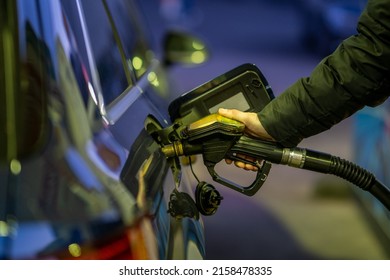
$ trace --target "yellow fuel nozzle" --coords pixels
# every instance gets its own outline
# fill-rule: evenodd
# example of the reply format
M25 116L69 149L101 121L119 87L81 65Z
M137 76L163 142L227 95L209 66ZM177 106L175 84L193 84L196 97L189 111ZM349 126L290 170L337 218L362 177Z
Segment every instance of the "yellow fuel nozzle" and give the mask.
M162 146L161 150L167 158L174 157L179 157L185 155L192 155L202 153L202 144L219 133L223 132L229 135L241 135L245 129L245 125L238 121L227 118L218 114L212 114L203 118L188 125L185 129L185 136L183 139L177 140L169 144Z
M188 125L187 129L188 131L192 131L209 127L225 125L233 129L237 132L241 132L245 130L245 125L242 123L238 121L231 119L225 117L216 113L207 116L203 118Z

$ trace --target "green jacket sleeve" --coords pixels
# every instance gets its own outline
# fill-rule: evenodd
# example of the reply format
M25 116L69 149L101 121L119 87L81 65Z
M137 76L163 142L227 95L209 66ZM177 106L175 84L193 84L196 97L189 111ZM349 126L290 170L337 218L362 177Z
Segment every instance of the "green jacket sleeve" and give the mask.
M390 0L369 0L365 9L360 17L357 29L357 34L343 41L337 49L329 56L325 58L318 64L309 77L300 79L267 105L258 115L264 127L272 137L286 147L294 147L304 138L317 134L330 128L335 124L348 117L365 106L375 106L383 102L390 94Z

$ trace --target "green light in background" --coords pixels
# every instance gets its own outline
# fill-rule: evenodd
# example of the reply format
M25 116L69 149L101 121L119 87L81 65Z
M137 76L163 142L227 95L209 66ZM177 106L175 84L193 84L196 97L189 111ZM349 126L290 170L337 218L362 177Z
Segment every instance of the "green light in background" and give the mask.
M136 56L135 56L132 61L133 66L135 70L139 70L141 69L143 65L143 61L140 57Z
M9 228L6 222L2 221L0 221L0 236L3 237L7 237L9 234Z
M148 80L153 86L158 87L159 85L159 81L157 76L155 72L150 72L148 75Z
M14 159L13 159L10 164L10 169L13 174L16 175L20 174L21 170L21 164L18 160Z
M74 257L80 257L81 255L81 249L79 245L75 243L73 243L68 246L69 253Z
M191 59L193 63L199 64L204 62L206 58L204 52L200 51L196 51L191 55Z
M196 50L203 50L205 47L203 44L195 41L192 43L193 48Z

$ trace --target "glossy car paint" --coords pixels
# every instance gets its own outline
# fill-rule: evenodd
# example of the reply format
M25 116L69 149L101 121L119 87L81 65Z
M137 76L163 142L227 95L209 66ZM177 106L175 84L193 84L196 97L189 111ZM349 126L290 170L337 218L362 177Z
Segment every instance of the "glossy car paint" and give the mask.
M0 259L180 259L204 257L204 239L202 222L191 218L173 219L167 212L169 197L175 186L169 167L158 146L144 130L143 122L150 113L164 125L169 123L167 115L167 101L170 96L169 83L163 66L148 45L138 11L133 1L92 1L71 1L19 0L4 2L1 25L4 42L2 46L2 74L5 78L2 86L1 129L6 132L1 135L0 192ZM180 190L192 194L193 178L187 177L184 169ZM127 35L134 41L126 43Z

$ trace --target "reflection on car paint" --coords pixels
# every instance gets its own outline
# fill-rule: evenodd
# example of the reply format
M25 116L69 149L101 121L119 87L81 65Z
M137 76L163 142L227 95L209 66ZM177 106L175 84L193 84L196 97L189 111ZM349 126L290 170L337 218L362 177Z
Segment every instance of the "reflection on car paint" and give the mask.
M167 210L167 196L173 187L165 158L143 128L143 121L147 114L153 114L166 123L166 101L169 91L164 70L144 43L138 45L137 54L142 60L142 66L135 75L141 80L134 87L141 92L116 118L115 127L105 121L107 109L94 58L85 51L91 45L83 30L74 30L75 22L83 23L82 1L41 1L17 0L8 2L18 8L18 33L12 34L18 38L20 57L15 63L21 75L21 91L17 93L21 101L14 109L14 114L20 114L20 123L15 125L23 137L12 137L15 151L7 154L8 165L0 165L0 259L163 259L173 255L167 250L179 248L171 242L179 242L184 250L195 250L204 253L203 249L197 250L193 245L203 247L204 238L200 221L193 221L191 228L196 227L200 232L190 229L186 220L176 222L185 236L188 230L196 232L197 238L179 240L171 230L171 220ZM62 10L64 3L76 12L73 16ZM126 173L127 167L130 180L122 180L121 173ZM182 191L192 192L188 185L182 184ZM147 51L148 60L141 56L138 51ZM132 61L130 56L126 61Z
M354 154L356 163L370 171L385 185L390 185L390 102L388 101L381 106L373 108L365 108L356 114L354 126ZM388 237L390 239L390 213L383 206L380 202L363 192L358 192L359 197L363 200L365 207L371 214Z

